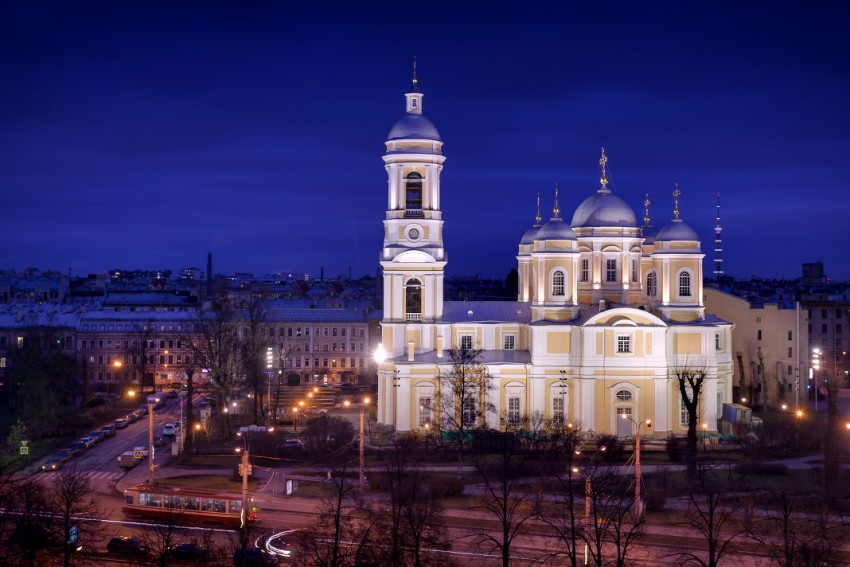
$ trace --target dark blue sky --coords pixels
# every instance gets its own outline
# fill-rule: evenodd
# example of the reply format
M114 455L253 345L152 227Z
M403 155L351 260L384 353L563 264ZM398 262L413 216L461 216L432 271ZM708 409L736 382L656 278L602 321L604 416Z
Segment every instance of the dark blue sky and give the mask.
M710 2L703 3L567 2L504 4L489 2L37 2L25 0L0 6L0 268L42 267L87 274L115 267L160 269L204 266L207 251L213 252L216 272L283 271L376 273L386 201L386 177L381 159L386 134L402 113L414 55L417 59L425 110L446 142L442 194L449 273L503 276L514 266L517 242L533 221L537 191L549 216L555 182L561 187L561 207L568 222L578 204L598 187L598 151L605 145L613 187L642 216L643 193L650 193L652 223L659 228L671 218L673 183L680 183L682 217L702 235L707 274L711 271L715 192L721 192L726 272L737 277L798 277L802 262L821 260L832 279L850 279L850 198L850 19L840 3Z

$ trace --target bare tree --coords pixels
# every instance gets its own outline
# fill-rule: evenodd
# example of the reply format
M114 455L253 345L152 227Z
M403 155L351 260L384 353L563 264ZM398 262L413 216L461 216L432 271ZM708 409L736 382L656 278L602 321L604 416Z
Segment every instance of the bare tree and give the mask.
M553 481L544 497L539 498L537 505L539 518L553 529L564 546L551 554L556 557L566 556L569 566L576 567L580 565L580 546L582 539L583 520L576 512L576 503L584 492L581 486L584 481L578 461L581 451L581 429L562 420L552 424L550 436L542 457L547 465L547 471Z
M777 567L803 566L808 567L825 567L836 564L840 561L840 548L845 538L844 527L833 522L826 511L825 503L818 499L819 510L815 511L807 510L796 503L812 498L813 494L802 498L790 495L783 491L770 493L770 499L762 509L763 514L760 520L752 523L750 536L764 546L770 557L770 565Z
M455 448L458 458L457 479L462 480L463 459L470 431L484 427L487 414L495 411L493 404L489 401L488 394L493 388L492 379L486 367L480 363L481 350L462 347L448 351L450 366L440 373L440 413L439 428L443 435Z
M188 355L192 356L196 366L210 372L216 400L216 406L220 417L227 405L227 398L232 391L237 376L238 360L238 334L237 315L225 291L221 291L199 310L194 321L187 326L186 334L181 339ZM228 422L226 429L230 430ZM188 327L193 327L190 331Z
M421 567L446 564L445 557L437 556L437 550L449 548L441 522L443 510L439 503L430 493L426 475L415 460L418 443L415 437L402 437L389 449L378 454L383 466L384 485L372 488L383 489L390 501L378 501L372 509L372 515L378 518L378 531L376 537L379 544L389 552L384 555L385 564L394 567L408 566Z
M152 319L146 321L133 323L133 337L130 341L127 353L128 361L134 372L138 372L140 390L143 392L148 385L153 392L155 388L155 378L152 373L148 372L149 365L153 363L153 359L154 345L153 341L156 327Z
M478 536L479 543L488 545L499 553L502 567L510 567L512 546L517 537L526 532L526 523L536 515L537 510L533 503L532 495L526 487L523 470L527 457L513 433L501 433L496 438L497 450L495 454L478 455L472 460L483 482L484 493L481 498L481 506L495 517L499 530L498 536L494 536L485 531Z
M63 565L67 567L71 565L71 560L79 541L96 541L103 525L94 518L102 517L102 511L98 503L88 477L85 473L72 468L60 472L50 481L49 506L53 514L55 540L61 543L63 561Z
M687 448L686 462L689 476L693 477L697 476L697 466L698 444L697 432L699 424L699 411L703 385L707 375L706 364L699 361L693 361L685 357L681 362L670 366L670 370L676 379L682 402L688 415Z
M304 539L304 556L301 564L311 567L353 567L364 563L369 559L378 560L373 555L378 553L377 547L371 545L371 539L374 535L375 519L363 518L358 482L353 482L347 473L348 469L347 463L343 462L339 467L335 468L329 481L328 495L323 501L318 520L308 535Z
M248 384L253 393L253 410L254 418L253 423L259 423L259 407L262 397L265 378L265 358L266 348L271 345L271 335L266 331L267 311L267 300L263 290L249 286L241 290L238 300L238 311L240 319L246 332L240 339L239 352L240 363Z
M725 557L735 550L735 544L747 533L749 518L745 516L745 522L740 522L742 510L740 500L732 499L723 502L723 497L728 491L714 467L706 464L698 464L691 492L688 497L688 506L684 516L683 523L698 532L705 542L707 550L704 556L688 549L679 554L678 565L696 565L700 567L719 567Z

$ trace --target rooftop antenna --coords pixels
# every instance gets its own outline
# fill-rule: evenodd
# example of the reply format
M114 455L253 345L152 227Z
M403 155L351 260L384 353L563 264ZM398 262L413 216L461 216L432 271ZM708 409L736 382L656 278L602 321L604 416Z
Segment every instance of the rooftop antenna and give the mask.
M715 279L719 279L724 276L722 252L722 232L720 210L720 193L717 191L716 198L716 214L715 237L715 254L714 265L715 263L714 273Z

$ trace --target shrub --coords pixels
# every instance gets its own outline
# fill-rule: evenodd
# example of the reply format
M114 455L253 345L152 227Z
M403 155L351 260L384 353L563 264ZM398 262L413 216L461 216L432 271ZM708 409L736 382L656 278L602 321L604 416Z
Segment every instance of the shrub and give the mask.
M429 490L431 495L438 498L445 497L456 497L462 495L465 486L462 480L459 480L455 478L433 478L429 484Z
M682 441L673 435L667 438L665 446L665 450L671 462L680 462L684 457L684 450Z
M750 462L736 464L733 470L737 473L743 475L760 475L764 476L769 475L783 475L787 474L787 467L785 464L777 463Z

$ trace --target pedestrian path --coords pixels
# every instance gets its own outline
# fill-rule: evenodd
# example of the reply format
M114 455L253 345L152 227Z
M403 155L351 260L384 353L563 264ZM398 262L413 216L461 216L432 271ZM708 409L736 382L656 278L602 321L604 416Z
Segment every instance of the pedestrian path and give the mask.
M124 476L125 473L121 472L97 471L86 471L85 476L92 480L116 480Z

